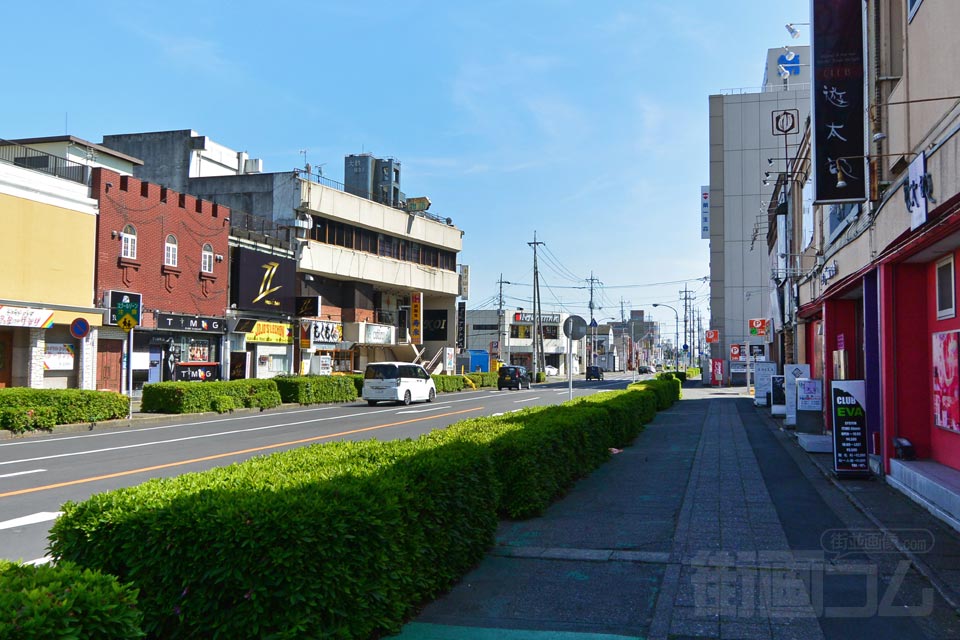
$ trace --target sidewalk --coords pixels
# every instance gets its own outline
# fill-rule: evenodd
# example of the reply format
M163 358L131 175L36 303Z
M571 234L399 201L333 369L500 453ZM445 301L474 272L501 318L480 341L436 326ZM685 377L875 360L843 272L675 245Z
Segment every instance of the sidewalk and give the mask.
M447 595L427 605L398 637L402 640L607 640L631 638L815 639L820 638L960 638L954 595L960 572L960 538L903 496L878 481L835 482L823 472L823 461L811 458L752 401L719 389L685 387L683 400L657 417L640 437L535 519L501 523L494 550ZM910 529L928 531L934 548L910 555L921 566L918 572L906 556L887 545L873 544L888 539L889 530Z

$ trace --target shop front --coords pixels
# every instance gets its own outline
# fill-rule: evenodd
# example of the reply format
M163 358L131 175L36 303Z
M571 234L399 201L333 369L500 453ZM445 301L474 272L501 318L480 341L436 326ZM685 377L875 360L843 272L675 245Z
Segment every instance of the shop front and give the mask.
M277 375L291 373L293 358L293 338L292 331L293 327L290 323L259 320L246 335L246 351L248 355L247 361L251 364L252 375L243 377L264 378L271 378Z
M212 381L222 379L223 345L225 330L224 317L191 316L158 312L156 329L138 328L134 330L134 345L133 362L135 391L146 382L177 381Z
M300 324L299 341L300 351L299 374L304 375L320 372L322 361L324 371L328 367L335 372L352 372L357 368L354 344L343 340L343 323L339 322L315 320L302 320Z

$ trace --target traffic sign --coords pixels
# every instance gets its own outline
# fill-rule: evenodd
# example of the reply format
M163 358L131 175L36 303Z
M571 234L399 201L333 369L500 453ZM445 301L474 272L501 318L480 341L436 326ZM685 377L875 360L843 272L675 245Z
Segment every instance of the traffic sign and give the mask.
M682 345L682 350L685 352L689 351L689 345L685 343L685 344Z
M740 357L740 344L730 344L730 359L734 361L739 361Z
M123 330L128 333L136 326L137 326L137 322L129 315L122 315L118 320L118 326Z
M90 328L89 322L83 318L75 318L70 325L70 332L73 337L77 339L83 339L88 335Z
M715 343L719 342L719 330L707 330L705 333L705 339L706 343L710 344L711 343Z
M759 318L761 319L751 319L748 321L749 335L754 336L767 336L767 319Z
M587 328L586 322L581 316L573 315L567 318L563 324L563 330L565 335L572 340L578 340L585 337Z

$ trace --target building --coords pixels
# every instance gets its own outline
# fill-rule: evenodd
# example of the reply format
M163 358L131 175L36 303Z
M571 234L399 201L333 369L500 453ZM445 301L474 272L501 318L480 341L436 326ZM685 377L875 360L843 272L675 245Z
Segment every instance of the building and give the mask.
M42 144L0 141L0 217L4 231L0 238L0 353L0 387L65 388L96 389L97 349L99 333L105 316L94 300L96 237L98 225L98 201L91 195L89 185L91 167L87 159L82 163L49 153L58 146L49 138ZM75 138L59 138L61 148L71 144L76 148L87 143ZM101 148L100 161L109 155ZM116 153L112 159L123 162Z
M467 349L477 349L487 351L493 359L498 357L507 364L524 366L532 370L535 329L535 314L521 310L471 310L466 312L465 331ZM540 320L543 332L541 361L544 367L554 367L561 375L565 375L567 370L566 358L568 341L563 331L563 323L570 315L565 313L540 313ZM584 365L582 359L584 339L572 342L573 374L579 374Z
M758 90L733 90L709 97L710 183L706 191L709 208L707 225L710 245L710 329L719 331L720 341L710 345L709 358L724 360L724 382L746 384L746 357L731 356L731 346L749 343L748 319L771 317L769 287L772 267L766 245L768 209L776 175L795 154L809 110L809 47L770 49L767 53L763 86Z
M457 263L463 234L450 220L427 211L422 197L411 207L400 189L400 162L394 159L383 160L364 155L346 157L345 170L351 188L314 173L311 167L276 173L263 173L262 163L243 152L236 152L190 130L104 136L104 145L144 159L145 163L135 174L142 179L166 184L248 215L234 215L231 233L264 231L257 225L275 228L276 234L296 232L290 237L296 261L298 298L320 300L310 315L297 314L294 318L297 332L295 370L307 371L321 359L328 359L333 370L361 370L369 360L428 360L438 369L444 348L456 344L457 297L468 292ZM230 337L233 352L245 351L246 333L233 332Z

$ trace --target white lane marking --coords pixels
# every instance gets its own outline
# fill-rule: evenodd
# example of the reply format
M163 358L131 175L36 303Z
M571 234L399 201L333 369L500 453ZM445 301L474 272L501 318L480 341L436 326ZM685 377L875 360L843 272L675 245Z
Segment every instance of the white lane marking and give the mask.
M2 530L51 521L59 517L60 512L38 512L33 514L10 520L0 522L0 530Z
M406 414L413 414L431 412L439 410L448 409L452 408L452 405L438 406L434 405L429 407L420 409L412 409L402 410L395 412L399 415Z
M18 476L31 474L45 472L48 470L44 469L35 469L33 470L24 471L5 474L0 474L0 478L8 478Z
M252 414L227 418L223 418L148 427L137 427L132 429L107 431L70 436L53 437L31 440L19 440L14 442L0 443L0 449L7 447L58 443L70 440L110 436L138 434L153 431L159 431L178 428L191 427L213 424L220 422L250 420L264 417L260 412ZM284 415L324 411L328 411L351 405L347 404L327 405L321 407L301 409L293 409L284 411ZM337 418L347 418L394 411L390 407L377 410L371 409L361 413L349 414ZM443 400L449 404L453 403L476 402L476 398L461 397L457 399ZM478 394L481 392L464 391L457 394ZM312 421L286 423L290 425L304 424ZM165 414L154 414L158 417L164 417ZM225 432L231 435L237 431Z
M524 398L523 399L512 401L515 403L523 403L530 402L535 400L539 400L540 399L539 395L534 397Z

